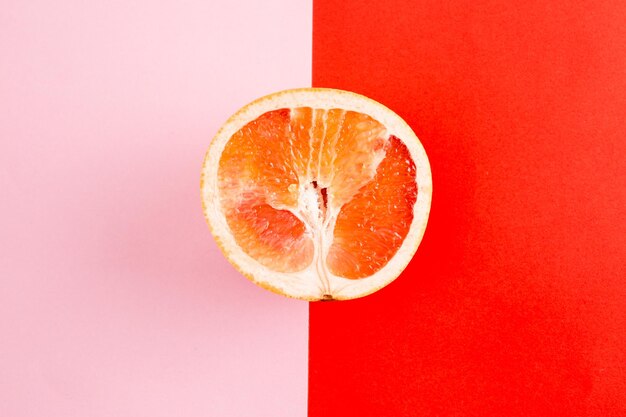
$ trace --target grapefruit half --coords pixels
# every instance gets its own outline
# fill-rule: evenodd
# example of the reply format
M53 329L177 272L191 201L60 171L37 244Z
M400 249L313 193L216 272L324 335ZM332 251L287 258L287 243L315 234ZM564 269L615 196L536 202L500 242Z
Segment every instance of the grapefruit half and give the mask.
M429 215L432 191L430 166L423 146L406 122L382 104L358 94L335 89L305 88L278 92L259 99L242 108L223 125L209 146L202 168L201 191L204 214L218 245L226 257L241 273L260 286L283 295L310 301L354 299L375 292L397 278L412 258L423 236Z

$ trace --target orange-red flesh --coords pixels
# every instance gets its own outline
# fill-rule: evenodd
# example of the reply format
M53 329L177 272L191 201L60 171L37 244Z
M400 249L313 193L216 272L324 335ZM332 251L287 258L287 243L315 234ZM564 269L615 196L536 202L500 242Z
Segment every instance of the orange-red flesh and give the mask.
M384 126L365 114L337 109L326 110L301 107L267 112L245 126L233 135L223 150L219 164L218 179L220 200L228 224L238 245L249 255L268 268L280 272L298 272L312 264L315 254L313 228L330 222L325 216L336 215L336 224L332 235L333 241L326 258L328 269L336 276L354 279L367 277L384 267L400 247L409 230L417 194L414 163L407 148L401 140L386 133ZM302 210L302 192L305 187L314 188L321 221L311 221L310 213Z
M377 170L374 179L360 189L353 199L344 205L339 214L335 225L333 242L327 260L327 265L333 274L347 278L363 278L371 275L385 266L401 245L409 230L413 217L413 209L417 196L417 186L415 180L415 166L407 148L398 138L391 136L385 147L386 153Z

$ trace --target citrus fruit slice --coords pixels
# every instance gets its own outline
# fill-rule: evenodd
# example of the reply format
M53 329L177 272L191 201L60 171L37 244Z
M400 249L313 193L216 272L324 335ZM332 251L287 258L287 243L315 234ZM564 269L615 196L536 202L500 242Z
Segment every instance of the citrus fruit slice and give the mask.
M432 188L429 163L423 147L409 126L396 114L381 104L355 93L331 89L306 88L278 92L259 99L242 108L223 125L211 143L203 164L201 189L204 213L216 241L228 260L243 274L257 284L280 294L311 301L352 299L369 294L387 285L401 273L413 256L422 238L429 214Z

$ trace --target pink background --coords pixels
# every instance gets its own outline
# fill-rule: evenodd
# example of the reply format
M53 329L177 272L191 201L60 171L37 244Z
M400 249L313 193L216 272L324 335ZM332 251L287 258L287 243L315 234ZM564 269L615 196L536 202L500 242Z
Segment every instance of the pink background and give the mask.
M232 1L30 1L4 0L0 19L0 219L0 416L302 416L306 415L308 304L283 298L257 288L235 272L218 251L202 218L199 195L199 171L210 138L233 111L256 97L283 88L311 85L311 4L281 0L258 2Z

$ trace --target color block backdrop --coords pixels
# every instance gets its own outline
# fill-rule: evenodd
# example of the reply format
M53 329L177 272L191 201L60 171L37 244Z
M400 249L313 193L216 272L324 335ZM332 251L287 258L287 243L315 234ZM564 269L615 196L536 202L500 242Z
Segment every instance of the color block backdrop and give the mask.
M307 304L278 297L250 284L224 260L213 241L202 216L199 186L201 161L212 136L231 113L255 97L289 87L311 84L311 6L282 0L258 2L234 1L8 1L0 7L0 348L0 417L222 416L304 416L307 410Z
M103 416L494 416L626 416L626 129L626 6L610 1L533 1L520 4L485 1L247 1L63 2L7 0L0 11L0 391L0 417ZM221 257L202 218L198 190L200 165L211 136L233 111L257 97L279 89L311 85L354 90L385 103L408 121L423 142L432 162L434 190L431 220L419 252L402 277L383 291L360 300L310 305L271 294L248 283Z
M354 302L310 305L310 416L349 415L374 416L626 416L626 143L624 121L626 110L626 5L614 2L552 1L508 2L478 1L350 1L314 0L313 85L351 89L382 101L406 118L424 144L432 162L433 198L431 217L421 248L403 276L382 292Z

